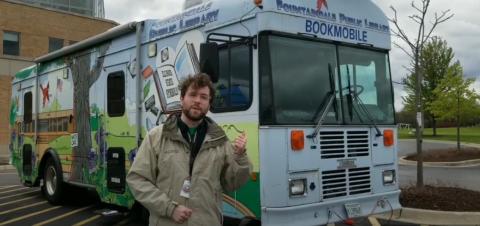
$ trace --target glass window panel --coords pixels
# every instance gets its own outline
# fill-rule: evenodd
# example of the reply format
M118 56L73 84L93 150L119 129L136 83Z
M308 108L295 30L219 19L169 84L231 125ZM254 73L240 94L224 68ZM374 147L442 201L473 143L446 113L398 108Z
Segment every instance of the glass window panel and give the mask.
M349 99L349 89L354 97L350 104L346 100L344 106L347 123L356 124L371 124L373 119L374 123L383 124L394 124L393 94L392 90L390 73L388 65L388 56L386 53L369 50L347 47L339 47L340 70L342 81L344 98ZM358 101L355 101L355 96L357 97Z
M64 40L62 39L49 37L49 52L52 52L60 49L64 47L63 46Z
M238 111L247 109L250 105L251 101L252 81L251 49L250 45L237 45L224 46L219 52L219 62L220 66L219 71L219 81L213 85L216 90L216 96L215 96L212 108L212 112Z
M321 111L331 97L330 77L336 78L335 72L336 62L336 49L334 45L306 40L295 39L286 37L270 36L268 40L268 44L264 43L263 47L268 46L268 54L266 48L262 48L262 58L266 57L267 59L262 59L262 65L271 67L267 69L261 69L261 115L262 123L267 124L316 124L322 112ZM332 104L327 113L325 119L325 124L332 123L337 123L337 118L340 119L333 108L336 104ZM334 98L333 102L339 101L338 98Z
M107 98L108 104L107 102L108 113L110 117L116 117L123 116L125 112L125 80L123 71L117 71L119 72L114 72L108 75L107 88Z
M4 55L8 55L19 56L20 50L20 35L18 32L14 32L4 31L3 34L3 53Z

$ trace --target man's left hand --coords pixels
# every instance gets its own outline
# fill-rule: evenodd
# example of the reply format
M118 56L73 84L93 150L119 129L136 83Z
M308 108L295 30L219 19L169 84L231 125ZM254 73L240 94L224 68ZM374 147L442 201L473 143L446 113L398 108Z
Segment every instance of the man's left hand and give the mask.
M235 154L240 155L244 154L246 150L247 138L246 134L244 133L243 133L237 137L234 142L234 144Z

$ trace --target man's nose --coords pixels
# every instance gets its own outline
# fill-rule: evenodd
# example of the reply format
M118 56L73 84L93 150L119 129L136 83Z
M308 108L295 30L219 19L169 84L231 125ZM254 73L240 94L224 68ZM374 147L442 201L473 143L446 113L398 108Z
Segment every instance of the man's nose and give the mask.
M201 97L198 95L196 96L192 99L196 102L200 102L201 101Z

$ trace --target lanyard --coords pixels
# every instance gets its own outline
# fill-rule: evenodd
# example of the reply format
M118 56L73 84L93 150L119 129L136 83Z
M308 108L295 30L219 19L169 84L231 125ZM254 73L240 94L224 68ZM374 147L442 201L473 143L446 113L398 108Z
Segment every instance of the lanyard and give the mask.
M189 169L189 173L190 179L192 176L194 162L198 153L196 154L194 154L195 150L197 135L198 131L197 130L192 138L189 132L188 135L187 135L189 139L190 152Z

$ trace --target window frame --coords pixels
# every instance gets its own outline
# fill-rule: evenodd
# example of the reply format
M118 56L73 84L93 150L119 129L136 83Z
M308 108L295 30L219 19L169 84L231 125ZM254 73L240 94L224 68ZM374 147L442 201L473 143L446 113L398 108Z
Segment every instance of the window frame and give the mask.
M26 92L25 92L23 96L23 122L24 124L28 124L33 122L33 93L30 91ZM27 108L27 96L28 94L28 98L29 108ZM29 110L28 114L27 115L27 110Z
M21 42L21 34L22 33L13 31L7 30L3 30L2 43L3 48L2 53L3 55L14 56L20 56L20 52L21 48L20 44ZM6 53L5 42L8 40L5 40L5 34L8 34L6 33L15 34L17 37L17 45L16 54L14 54ZM11 41L10 41L8 42L13 42Z
M339 71L335 76L339 83L336 85L339 87L344 87L341 80L342 76L340 72L340 56L338 49L341 47L348 47L385 53L387 58L386 67L390 76L390 79L394 79L392 77L389 50L379 48L371 46L361 46L349 43L330 40L298 34L297 35L283 32L267 30L260 32L258 36L259 50L258 56L259 64L258 68L259 86L259 95L262 95L263 81L261 77L263 73L261 70L267 70L270 78L267 82L271 83L271 66L269 62L267 69L265 69L261 66L264 61L270 62L270 58L264 55L267 54L268 56L270 47L268 41L266 42L266 46L259 47L263 44L262 40L267 38L272 35L277 36L310 41L334 44L336 47L338 66L334 69ZM371 124L360 124L348 123L346 118L344 106L345 107L344 93L342 89L338 90L340 97L340 106L338 106L338 110L341 114L340 119L338 124L329 124L324 126L365 126ZM390 87L393 113L394 111L393 120L393 124L376 123L377 125L386 126L395 125L397 122L395 111L395 96L392 82L390 82ZM261 113L258 114L260 125L273 126L287 126L291 125L302 126L306 126L306 124L279 124L274 118L273 122L265 122L262 118ZM262 98L259 98L259 111L262 111L263 102ZM273 103L275 97L273 94L273 90L270 89ZM275 109L273 109L273 114L275 114ZM272 83L269 85L273 87Z
M244 106L232 106L230 101L226 107L215 107L213 99L210 109L211 113L226 113L231 112L246 111L252 106L253 100L253 46L249 44L224 43L224 44L219 45L218 49L220 56L220 51L224 50L228 50L229 71L230 75L229 75L228 79L229 83L229 88L231 87L232 79L231 72L230 74L231 69L231 50L236 47L244 46L248 48L248 55L249 59L248 61L249 65L248 70L249 74L248 76L249 84L248 82L249 92L249 98ZM217 83L213 83L215 89ZM215 99L215 96L211 97Z
M54 52L63 48L64 46L65 48L65 40L60 38L53 37L49 37L49 41L48 50L49 53ZM51 44L56 41L61 41L61 45L62 44L60 48L56 49L52 49L52 45Z
M114 71L108 74L107 77L107 112L109 117L121 117L125 115L126 111L126 102L125 104L126 99L125 74L126 73L122 70L117 70L119 71ZM123 82L123 94L122 103L123 103L122 107L122 111L118 112L110 112L112 111L111 106L110 108L112 99L110 97L110 80L111 78L115 78L117 77L121 77ZM118 100L116 101L120 102L122 101Z

